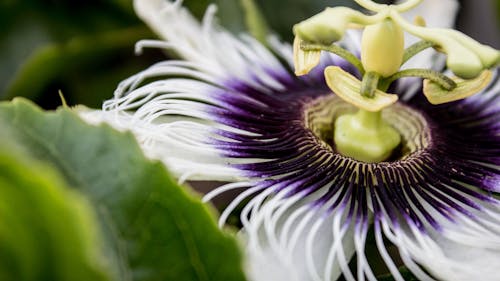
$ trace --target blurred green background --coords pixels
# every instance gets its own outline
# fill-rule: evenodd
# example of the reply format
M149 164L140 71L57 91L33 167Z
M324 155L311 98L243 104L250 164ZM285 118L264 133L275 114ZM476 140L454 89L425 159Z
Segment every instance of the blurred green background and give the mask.
M156 38L146 26L140 22L133 12L132 0L0 0L0 99L10 99L15 96L25 96L45 108L54 108L61 104L58 92L61 90L69 105L84 104L91 107L100 107L102 101L112 96L114 90L119 81L166 57L161 51L148 49L142 56L134 56L134 43L141 39ZM457 27L465 33L482 42L499 48L500 42L500 0L462 0L462 8L457 21ZM285 40L291 40L291 25L320 11L326 6L343 5L355 6L348 0L290 0L286 1L280 0L257 0L271 27ZM213 0L219 7L218 13L221 24L235 32L245 31L244 19L240 0ZM185 0L184 2L197 17L201 17L207 5L213 1L203 0Z

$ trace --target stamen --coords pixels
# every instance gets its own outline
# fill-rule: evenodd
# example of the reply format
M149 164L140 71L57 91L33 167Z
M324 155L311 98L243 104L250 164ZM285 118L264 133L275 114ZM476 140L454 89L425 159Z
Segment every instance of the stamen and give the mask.
M475 41L469 37L459 32L452 30L433 28L426 28L410 24L395 11L391 11L390 16L395 21L404 29L410 33L423 39L434 43L440 47L448 56L447 65L455 74L463 78L468 79L477 77L485 68L489 68L497 64L500 60L500 52L488 46L483 45Z
M359 71L362 76L365 72L363 65L359 59L355 55L343 48L339 46L334 44L330 45L312 44L307 43L302 41L300 44L300 48L305 51L319 51L323 50L337 55L343 58L353 65Z
M313 50L315 49L310 50L302 48L302 41L297 35L294 40L293 47L295 75L299 76L304 75L308 73L315 67L319 64L321 54L320 50Z
M486 87L490 82L492 78L492 72L488 70L484 70L477 78L470 80L466 80L455 78L456 81L450 80L457 86L450 89L443 86L440 82L433 79L426 79L424 82L424 94L431 104L440 104L458 100L463 99L472 95L480 91Z
M418 77L430 80L444 89L450 91L456 88L457 84L450 78L443 74L439 72L427 69L406 69L396 73L383 81L384 85L390 85L394 81L401 78L406 77Z
M388 106L395 103L398 99L398 95L388 94L376 89L372 97L366 97L361 94L361 81L360 81L350 74L346 72L339 67L333 66L329 66L324 71L327 84L332 91L338 96L348 102L364 110L375 112L379 111Z
M387 17L387 12L382 12L372 16L368 16L358 11L344 7L338 7L334 8L328 8L324 11L314 16L295 25L293 29L295 35L308 42L316 43L320 43L325 45L329 45L342 39L346 30L353 24L365 26L376 23Z
M426 27L427 25L427 24L424 18L420 16L416 16L413 21L414 24L421 27Z

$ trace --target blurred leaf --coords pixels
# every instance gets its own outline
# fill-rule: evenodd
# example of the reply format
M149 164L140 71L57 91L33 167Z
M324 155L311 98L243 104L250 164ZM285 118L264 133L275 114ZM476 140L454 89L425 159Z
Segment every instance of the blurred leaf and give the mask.
M6 98L12 98L16 96L22 96L32 99L36 99L50 83L58 80L66 80L73 72L82 77L84 69L92 68L98 71L103 70L103 65L107 59L116 55L117 51L125 49L132 58L133 54L133 46L134 42L143 38L150 34L148 30L144 27L125 29L84 37L78 37L61 44L55 43L49 44L39 48L26 60L15 76L15 78L9 85L5 93ZM111 95L112 91L104 93L107 97ZM87 95L96 94L87 91ZM114 87L116 83L108 86Z
M236 34L243 32L248 32L245 20L244 10L241 1L243 0L215 0L214 3L218 6L218 10L217 17L220 21L220 24L229 30Z
M135 15L130 0L77 0L73 1L59 0L0 0L0 61L0 98L5 96L5 91L12 81L17 79L16 74L25 71L24 66L31 64L28 60L32 59L51 48L56 49L63 49L73 41L86 40L89 50L91 57L94 53L97 57L90 60L96 68L103 69L102 65L97 63L99 58L102 58L102 53L94 51L103 49L107 47L95 46L89 43L99 44L105 40L104 36L110 35L114 41L123 32L121 40L122 44L116 47L112 52L108 52L109 57L114 58L126 48L128 57L133 56L133 44L140 38L153 36ZM54 75L52 65L48 64L37 70L41 77L27 77L36 79L31 83L31 79L21 81L33 84L33 89L38 87L38 91L27 91L26 95L32 97L40 96L36 101L42 104L45 100L45 95L56 93L58 89L67 87L55 86L55 90L49 85L64 84L59 82L68 78L63 75ZM85 68L85 64L81 64L82 58L74 65L65 54L57 59L63 59L65 66L64 73L82 72L81 67ZM143 33L130 36L134 26L141 26ZM106 87L108 97L112 92L112 85L118 81L105 81L112 82ZM102 96L98 96L92 99L94 105L102 102ZM143 68L145 64L141 64L126 76ZM91 97L96 93L86 93ZM82 83L83 79L77 82Z
M258 40L265 45L267 44L267 37L269 34L269 29L265 20L258 6L253 0L241 0L241 4L243 8L245 16L246 27L250 34Z
M241 0L184 0L183 4L194 16L200 20L202 19L209 4L214 3L217 7L216 17L219 21L219 24L225 28L235 33L245 31L245 19L243 9L241 4Z
M50 163L59 170L70 185L75 187L89 198L96 208L109 248L113 251L107 255L115 257L114 264L120 269L120 280L174 280L178 281L207 280L245 280L241 268L241 257L234 240L219 231L209 209L194 196L186 193L168 174L163 165L146 159L131 134L120 133L106 126L94 127L82 122L70 109L62 109L54 113L44 113L26 101L17 99L10 103L0 104L0 118L5 124L1 131L24 147L36 158Z
M95 280L100 281L109 280L107 264L102 252L97 220L90 204L77 192L69 189L59 174L49 166L33 160L10 146L4 141L0 141L1 145L0 152L0 280L7 281L36 281L41 280L64 281L68 280L81 281Z
M407 267L403 266L398 268L399 271L404 280L409 281L417 281L420 280L416 278ZM395 281L396 279L389 273L390 274L386 274L379 276L377 276L377 280L382 281Z
M183 0L183 6L187 7L191 13L195 16L200 19L202 18L208 5L214 1L210 0Z
M335 1L327 0L290 0L285 2L281 1L258 0L254 0L255 4L259 7L262 12L263 17L269 24L270 30L281 36L285 40L292 43L292 26L297 23L322 11L325 7L340 6L360 7L351 0L339 0ZM243 4L248 4L246 0L185 0L184 4L198 18L202 17L209 2L212 2L218 6L217 18L220 20L221 25L235 33L249 31L245 22L245 13Z
M32 19L29 19L15 26L16 27L7 34L9 35L2 38L0 36L0 60L3 62L0 65L0 98L4 94L3 92L16 71L20 66L24 60L28 58L31 53L40 45L45 45L51 42L50 34L36 21Z
M327 7L340 6L344 6L357 7L353 0L338 0L334 1L328 0L289 0L285 2L279 1L255 0L261 8L265 19L267 19L271 28L285 40L292 43L293 38L292 29L293 25L314 15L322 11Z
M7 31L19 24L28 19L37 21L41 25L52 33L54 39L62 41L79 34L87 34L112 30L139 23L139 21L135 16L132 7L132 1L124 0L75 0L71 1L61 0L27 0L19 1L3 0L0 4L1 11L0 15L4 16L0 22Z

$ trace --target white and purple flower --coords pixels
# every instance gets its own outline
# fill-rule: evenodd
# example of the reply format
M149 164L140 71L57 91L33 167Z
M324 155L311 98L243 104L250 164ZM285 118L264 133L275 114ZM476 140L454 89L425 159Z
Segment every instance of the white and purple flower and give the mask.
M333 94L325 83L324 68L333 64L360 78L357 70L341 58L330 54L323 54L320 65L305 76L297 77L293 74L292 47L270 37L268 49L249 36L234 37L214 22L215 6L209 8L201 24L177 1L135 0L137 14L167 41L143 41L138 43L138 50L147 47L163 48L176 53L184 59L161 62L121 82L112 99L105 102L102 111L82 112L82 117L93 123L106 122L119 129L133 131L148 156L162 160L180 180L214 180L230 182L205 195L207 201L226 191L238 190L239 194L222 213L219 222L221 227L237 206L245 202L241 212L242 232L246 245L249 280L335 280L342 275L347 280L377 280L364 251L368 240L373 241L377 256L396 280L404 280L397 267L403 264L420 280L499 280L500 250L500 86L498 71L494 71L493 82L481 93L463 100L441 105L430 105L422 94L420 80L399 80L391 85L392 92L398 94L399 102L384 111L383 118L401 134L401 143L389 159L378 163L365 163L342 155L336 151L333 139L333 121L341 114L354 111L354 107ZM455 1L427 1L422 4L421 15L429 11L439 16L426 18L429 25L451 25L453 15L443 16L439 11L454 14L457 7ZM360 34L348 32L340 44L354 53L360 53ZM424 66L431 60L443 62L429 51L424 57L417 57L408 63ZM395 246L397 253L388 249Z

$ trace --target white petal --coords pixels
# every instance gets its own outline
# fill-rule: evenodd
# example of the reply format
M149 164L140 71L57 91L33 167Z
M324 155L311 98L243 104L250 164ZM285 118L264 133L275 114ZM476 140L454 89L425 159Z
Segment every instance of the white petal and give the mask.
M422 264L432 272L437 277L446 280L499 280L498 271L498 265L500 265L500 209L493 207L493 209L473 212L476 217L470 218L462 214L456 214L456 223L442 220L443 229L442 233L431 233L433 240L440 252L422 257Z
M500 250L496 248L496 250L479 247L470 246L444 239L435 239L436 242L443 251L443 255L449 259L453 266L447 267L451 270L443 270L444 268L437 262L433 262L430 260L426 265L435 275L447 280L467 281L470 280L499 280Z
M212 5L208 8L202 23L198 22L187 9L181 6L181 1L172 2L168 0L135 0L134 5L137 13L157 34L168 42L162 46L172 50L185 60L195 63L199 69L208 70L219 78L238 78L260 89L283 89L283 86L266 72L271 69L277 72L287 72L275 56L253 38L243 35L241 39L235 37L217 25L214 17L216 10L216 6ZM160 46L156 44L146 44L146 46Z
M498 280L498 266L500 262L500 210L497 204L481 202L482 210L476 210L463 206L476 217L472 218L457 211L452 211L452 215L455 221L453 222L444 217L423 200L420 201L423 206L441 226L441 230L435 230L431 226L427 226L425 234L410 223L406 228L395 226L387 219L382 222L385 236L398 247L402 259L406 266L421 280L448 280L452 281L459 280L486 280L490 281ZM430 276L420 267L424 268L431 274Z
M239 171L229 166L233 163L249 162L248 159L232 159L220 156L224 152L216 150L210 142L226 139L214 131L222 130L250 135L253 134L220 123L219 119L212 113L216 110L227 109L216 96L225 95L241 95L232 86L241 84L266 93L284 89L282 85L274 75L281 72L290 75L276 57L268 50L254 39L247 36L235 37L214 23L215 6L210 5L201 24L181 5L181 1L174 2L162 0L137 0L133 2L139 15L157 32L169 41L144 40L136 44L139 52L145 47L165 48L176 51L185 61L171 60L158 63L122 81L115 91L113 98L104 102L102 112L98 111L81 115L87 120L94 123L103 121L120 130L129 130L135 135L144 151L149 157L163 161L180 180L210 180L233 181L246 179ZM260 159L250 159L259 163Z
M355 251L353 228L345 225L344 211L338 211L326 216L320 210L312 208L309 203L317 197L321 191L316 194L304 198L304 194L300 194L290 197L285 197L285 190L275 194L272 186L252 199L245 207L241 215L244 226L243 233L246 242L247 272L250 280L257 281L310 281L335 280L343 273L352 276L348 268L349 261Z

